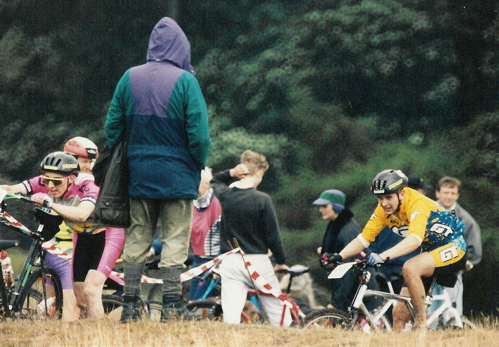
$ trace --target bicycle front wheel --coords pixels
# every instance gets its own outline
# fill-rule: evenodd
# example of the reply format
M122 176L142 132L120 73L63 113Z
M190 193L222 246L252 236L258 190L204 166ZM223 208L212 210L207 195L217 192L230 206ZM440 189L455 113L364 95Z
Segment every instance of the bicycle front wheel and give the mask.
M29 275L25 285L22 289L19 296L18 303L13 311L15 315L22 319L60 319L62 316L63 294L61 281L54 269L47 267L38 269Z
M330 328L344 329L346 330L350 328L350 319L348 313L341 310L335 309L322 309L318 310L315 310L306 315L303 320L301 324L302 328L307 329L332 329Z
M216 302L211 301L207 300L199 300L197 301L193 301L186 304L187 309L192 312L197 312L201 315L203 319L208 320L222 320L223 311L221 305Z

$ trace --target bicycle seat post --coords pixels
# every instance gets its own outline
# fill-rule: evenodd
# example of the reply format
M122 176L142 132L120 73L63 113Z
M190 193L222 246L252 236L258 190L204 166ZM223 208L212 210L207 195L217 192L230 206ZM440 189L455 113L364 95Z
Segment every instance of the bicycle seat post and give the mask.
M293 273L289 273L290 278L289 279L288 285L286 290L286 294L289 294L291 291L292 284L294 276L293 277Z

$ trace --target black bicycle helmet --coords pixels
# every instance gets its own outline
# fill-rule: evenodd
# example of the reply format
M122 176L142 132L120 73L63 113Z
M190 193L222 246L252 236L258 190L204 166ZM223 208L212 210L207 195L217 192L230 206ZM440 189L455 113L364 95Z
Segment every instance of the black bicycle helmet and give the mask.
M77 160L74 156L61 151L57 151L49 154L43 159L40 165L41 170L45 172L46 171L54 172L66 175L77 173L79 170L79 168Z
M386 194L390 194L398 192L402 188L408 186L408 178L403 172L399 170L388 169L382 171L375 176L372 182L371 187L372 193L376 195Z

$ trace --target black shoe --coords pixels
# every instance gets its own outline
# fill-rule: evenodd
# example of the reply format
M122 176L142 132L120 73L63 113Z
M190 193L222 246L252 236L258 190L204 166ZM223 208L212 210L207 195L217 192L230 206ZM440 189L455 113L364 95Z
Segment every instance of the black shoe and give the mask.
M163 295L163 310L161 316L161 321L166 322L170 320L202 320L202 316L198 313L189 311L185 306L185 304L180 296L171 296Z
M127 323L131 321L137 321L142 319L138 297L134 296L124 296L124 302L123 309L120 320L121 323Z

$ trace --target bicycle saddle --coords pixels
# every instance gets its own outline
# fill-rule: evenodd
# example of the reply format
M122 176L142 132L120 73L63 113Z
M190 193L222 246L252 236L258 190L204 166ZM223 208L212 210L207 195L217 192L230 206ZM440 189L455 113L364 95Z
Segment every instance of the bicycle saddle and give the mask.
M376 277L383 280L385 282L394 282L403 278L401 274L389 274L379 271L376 272Z
M292 276L290 277L297 277L306 273L310 271L310 268L303 265L295 265L291 267L290 266L289 270L285 270Z
M449 273L447 274L443 274L437 275L437 281L436 279L437 284L438 284L445 287L450 287L450 288L454 287L457 281L457 274L453 273Z
M55 213L50 209L43 207L36 207L33 209L33 213L37 222L38 223L44 226L42 231L42 235L43 239L47 241L53 238L59 231L59 225L63 222L63 217Z

